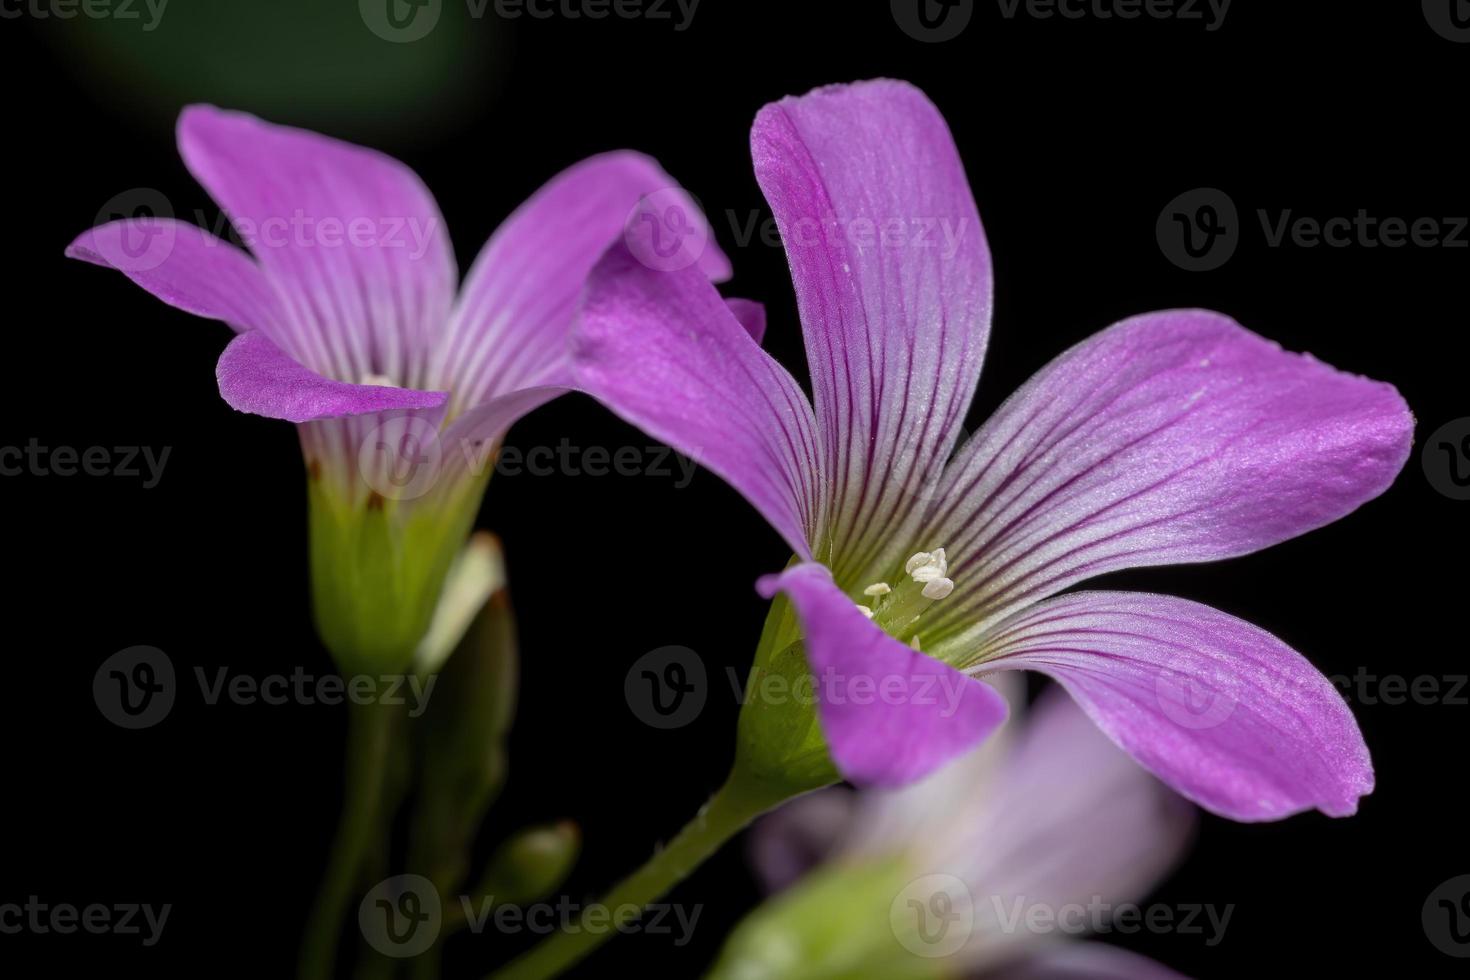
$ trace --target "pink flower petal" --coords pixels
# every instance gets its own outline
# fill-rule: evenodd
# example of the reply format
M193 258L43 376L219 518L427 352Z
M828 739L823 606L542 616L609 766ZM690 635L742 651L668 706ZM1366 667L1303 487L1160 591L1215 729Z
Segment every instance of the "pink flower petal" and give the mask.
M491 236L468 274L446 334L434 357L434 383L453 389L456 413L485 399L523 387L555 382L566 361L574 315L589 273L605 250L621 239L642 199L677 207L701 245L695 266L711 279L729 278L730 265L710 234L708 224L690 198L654 160L632 151L617 151L588 158L559 173L516 210Z
M1359 798L1373 790L1373 769L1360 731L1340 693L1304 658L1266 631L1209 607L1174 597L1124 592L1079 592L1041 602L1001 622L988 636L982 671L1025 669L1047 673L1063 685L1104 732L1145 767L1179 793L1217 814L1241 821L1275 820L1314 807L1333 817L1353 814Z
M934 619L951 624L989 621L1086 578L1121 568L1219 559L1253 552L1337 520L1388 488L1411 449L1413 418L1393 386L1335 370L1307 355L1289 353L1216 312L1174 311L1139 316L1115 325L1059 356L1002 405L950 466L922 540L946 547L957 590Z
M353 384L324 378L293 360L263 333L253 330L239 336L227 346L218 363L217 374L221 395L228 404L240 411L297 422L391 411L440 409L445 403L446 394L385 386Z
M224 321L238 332L256 328L276 337L283 336L284 313L261 268L244 252L193 225L166 218L144 218L110 222L82 233L66 248L66 256L119 271L165 303L195 315Z
M900 558L960 430L980 372L990 325L992 285L989 250L964 170L944 118L922 92L907 83L883 80L820 89L764 107L750 135L756 175L776 219L792 271L810 365L818 428L835 470L834 573L845 584L888 559Z
M355 382L369 375L383 375L414 385L426 384L423 374L432 340L445 329L455 289L456 269L445 223L430 193L411 169L383 154L308 131L267 123L247 114L197 104L184 109L177 127L178 146L188 168L222 207L283 298L293 343L306 367L327 377Z
M587 297L576 336L574 358L575 386L599 399L620 416L726 479L760 511L798 554L809 558L811 541L819 526L823 499L814 419L804 394L789 373L759 347L699 269L692 267L663 272L646 266L621 243L610 250L589 277Z

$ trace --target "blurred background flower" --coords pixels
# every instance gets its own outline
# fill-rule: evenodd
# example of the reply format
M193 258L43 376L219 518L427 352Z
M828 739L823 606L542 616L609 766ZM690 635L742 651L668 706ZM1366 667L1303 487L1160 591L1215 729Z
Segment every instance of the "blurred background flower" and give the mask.
M728 941L712 975L723 980L766 978L951 977L1169 977L1177 975L1151 961L1100 943L1073 944L1083 934L1107 930L1120 908L1139 903L1182 858L1192 838L1196 811L1111 744L1063 691L1050 687L1028 712L1018 684L1006 689L1016 709L997 737L927 778L897 791L828 789L811 794L761 820L750 840L755 871L777 894L745 919Z

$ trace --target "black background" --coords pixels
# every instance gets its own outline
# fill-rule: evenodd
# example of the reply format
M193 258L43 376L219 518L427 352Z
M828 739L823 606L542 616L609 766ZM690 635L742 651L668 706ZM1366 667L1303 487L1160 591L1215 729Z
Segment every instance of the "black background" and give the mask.
M436 193L464 269L501 218L556 170L594 151L624 146L648 150L701 199L737 272L726 291L768 304L768 349L805 378L798 326L782 252L758 243L737 249L728 215L766 214L748 163L748 124L761 104L820 84L889 74L921 85L950 120L995 254L996 320L970 428L1051 355L1129 313L1176 306L1214 307L1290 348L1397 385L1417 415L1419 440L1466 409L1465 248L1268 248L1254 211L1413 218L1464 215L1463 100L1470 50L1433 33L1417 4L1234 4L1220 31L1181 21L1007 20L985 2L957 40L923 45L899 30L886 3L775 4L704 0L687 30L648 20L465 20L453 1L444 12L470 50L421 96L376 115L345 99L351 84L298 82L269 116L369 142L412 165ZM332 669L310 626L302 462L290 425L235 413L219 399L211 369L229 331L166 307L118 276L63 259L62 249L119 190L157 187L182 211L212 207L177 159L171 131L179 105L219 90L203 71L197 93L146 85L123 67L78 58L83 22L0 20L6 117L4 259L6 330L0 444L172 446L162 481L21 476L0 479L8 561L2 901L172 903L174 911L156 948L119 936L0 936L7 975L98 967L163 976L286 976L337 812L343 708L181 704L155 729L123 732L98 714L89 689L102 659L134 643L162 647L182 674L221 666L256 675ZM506 793L491 815L486 843L525 823L571 817L585 832L585 854L566 893L586 898L641 861L699 807L728 770L737 708L724 673L747 667L765 611L751 582L786 561L784 545L734 492L703 472L686 489L660 478L504 477L493 481L479 523L503 537L522 631L523 686ZM1257 827L1206 819L1196 853L1157 893L1159 901L1236 904L1221 946L1177 934L1118 939L1188 974L1235 977L1260 963L1294 974L1395 967L1408 976L1464 971L1425 939L1419 908L1436 884L1470 869L1463 833L1467 705L1354 705L1376 763L1379 787L1351 820L1308 815ZM1221 564L1126 573L1112 582L1201 599L1278 633L1330 674L1464 675L1466 508L1428 485L1416 451L1394 488L1346 520L1267 552ZM586 976L626 969L689 977L709 963L726 931L758 898L739 845L722 852L675 893L706 908L688 947L655 936L619 937L589 962ZM699 651L714 684L702 716L675 733L643 726L623 699L623 675L640 654L671 643ZM1204 185L1227 191L1246 223L1239 251L1217 271L1186 273L1161 254L1154 221L1174 195ZM512 445L646 446L649 440L581 397L569 397L517 425ZM452 942L449 976L477 976L530 940L486 935ZM281 51L255 51L249 71L293 73L310 54L281 25ZM343 1L340 21L364 63L397 57ZM170 10L151 40L168 44Z

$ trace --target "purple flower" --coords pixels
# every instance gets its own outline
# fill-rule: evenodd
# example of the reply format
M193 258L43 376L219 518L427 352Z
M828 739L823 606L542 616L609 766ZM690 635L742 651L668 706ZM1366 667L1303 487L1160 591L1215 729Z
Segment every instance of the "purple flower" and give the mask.
M614 152L586 159L558 175L516 211L487 243L458 292L455 257L437 205L416 174L379 152L207 106L192 106L178 120L178 145L187 167L225 211L249 254L195 226L159 217L111 222L81 234L66 254L120 271L160 299L187 312L227 322L237 333L217 365L220 394L235 409L298 423L310 481L316 608L324 639L340 660L402 666L425 631L446 571L474 519L500 438L515 419L566 390L569 329L588 272L646 194L682 199L655 161L632 152ZM685 263L703 274L728 276L728 261L711 245Z
M909 975L922 958L943 966L942 975L1011 980L1022 977L1178 977L1157 964L1105 944L1059 942L1114 928L1137 929L1142 915L1136 904L1178 863L1193 837L1195 810L1131 761L1096 729L1074 703L1053 689L981 747L924 779L896 791L828 789L794 801L755 825L750 852L759 878L777 895L734 930L713 976L818 976L835 962L864 963L868 975ZM1196 928L1217 943L1231 913L1212 907ZM1024 705L1024 685L1016 684L1010 703ZM893 933L871 925L887 920Z
M625 418L705 464L742 492L794 549L800 561L759 583L764 595L783 591L797 610L830 757L856 782L894 786L921 776L980 740L1004 718L1004 703L973 678L1003 669L1036 669L1056 679L1111 738L1174 789L1212 811L1242 820L1274 819L1312 807L1345 816L1373 786L1368 750L1341 696L1306 660L1267 632L1200 604L1156 594L1062 591L1086 578L1128 567L1215 560L1249 553L1337 520L1388 488L1410 452L1412 416L1394 388L1283 350L1218 313L1188 309L1133 316L1058 356L1015 393L964 446L954 450L986 350L992 295L990 255L964 172L943 118L921 92L901 82L877 81L822 89L763 108L751 133L756 175L778 223L791 267L812 378L813 398L737 324L707 280L689 271L658 272L616 246L593 272L577 342L576 382ZM964 684L959 702L933 693Z

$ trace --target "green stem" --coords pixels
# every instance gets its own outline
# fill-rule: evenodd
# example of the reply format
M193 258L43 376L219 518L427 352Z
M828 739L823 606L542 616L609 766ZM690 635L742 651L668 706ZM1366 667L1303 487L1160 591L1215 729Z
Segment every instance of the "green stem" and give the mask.
M680 882L757 816L783 801L788 794L742 777L739 769L670 843L655 854L644 866L620 882L596 905L616 916L619 909L631 905L642 910ZM544 980L566 971L617 932L616 923L628 921L625 917L614 922L606 915L599 913L597 925L588 928L585 909L579 929L560 931L491 976L491 980Z
M364 849L357 877L359 894L363 894L388 877L391 869L392 831L395 818L407 794L411 764L407 739L394 737L391 731L384 755L382 788L376 821ZM354 980L392 980L403 966L403 961L385 955L365 942L357 942ZM402 723L401 708L391 723L396 727ZM350 908L347 916L353 917Z
M358 882L358 873L378 825L393 713L379 704L351 704L349 712L343 808L323 881L310 913L298 964L299 980L329 980L333 976L338 944L345 911Z

